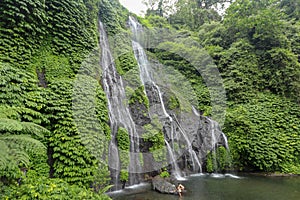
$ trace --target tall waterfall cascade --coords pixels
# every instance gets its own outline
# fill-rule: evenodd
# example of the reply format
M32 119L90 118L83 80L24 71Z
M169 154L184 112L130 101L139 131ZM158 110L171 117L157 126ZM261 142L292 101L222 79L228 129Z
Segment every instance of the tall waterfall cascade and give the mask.
M120 150L117 145L116 139L116 135L120 127L125 128L128 132L130 136L130 148L129 165L127 170L131 172L129 176L129 182L131 185L139 182L138 174L140 165L138 154L139 148L139 137L135 125L128 108L125 103L126 97L123 81L121 76L117 72L115 64L109 46L107 35L105 31L103 23L99 21L100 33L100 44L102 52L101 55L101 64L103 72L102 76L103 88L106 94L108 101L109 118L110 122L111 134L112 138L110 142L109 149L109 168L110 166L113 182L118 190L119 174L121 169L120 156Z
M128 105L126 98L125 86L126 84L122 78L117 72L116 68L109 45L106 32L103 24L99 21L101 54L102 80L102 84L108 100L108 104L111 133L111 139L109 147L109 165L111 173L112 182L115 186L115 189L120 189L120 171L125 168L122 165L120 156L125 154L118 146L117 139L118 130L122 128L126 129L130 138L129 163L126 169L129 173L127 184L132 185L138 183L145 174L157 173L163 169L167 169L177 179L181 178L187 174L196 173L201 173L202 169L207 153L211 151L217 146L221 145L228 148L226 137L216 122L206 117L200 115L194 106L190 105L189 108L181 112L174 112L167 107L168 92L162 83L156 75L159 68L163 66L154 63L149 60L144 49L138 40L139 34L143 32L143 27L133 17L129 17L128 24L133 34L132 45L133 51L138 64L139 78L144 90L144 94L149 101L149 108L147 108L147 117L143 116L138 119L147 119L136 121L136 111L137 107ZM160 149L151 152L148 143L143 140L143 136L145 136L145 126L152 125L152 127L158 127L163 135L164 146Z

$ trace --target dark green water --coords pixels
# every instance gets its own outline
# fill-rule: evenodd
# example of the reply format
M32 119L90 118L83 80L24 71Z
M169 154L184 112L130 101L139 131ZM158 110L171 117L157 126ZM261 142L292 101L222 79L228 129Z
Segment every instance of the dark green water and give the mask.
M186 191L181 198L175 195L160 194L152 190L150 185L135 186L116 193L112 194L112 198L116 200L193 200L300 200L300 177L270 177L247 175L234 176L230 175L217 175L213 176L209 175L201 175L197 176L186 177L188 179L180 182L186 187Z

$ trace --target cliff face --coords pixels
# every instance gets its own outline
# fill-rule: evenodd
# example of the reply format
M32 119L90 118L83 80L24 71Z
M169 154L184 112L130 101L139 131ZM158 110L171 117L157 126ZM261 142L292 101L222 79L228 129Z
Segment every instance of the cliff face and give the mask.
M100 46L102 50L101 58L102 78L102 84L108 100L108 107L110 118L111 136L109 156L109 166L111 170L111 176L116 189L121 188L121 182L125 183L127 180L129 185L138 183L141 179L141 174L151 174L159 173L164 169L177 178L180 178L189 173L197 173L202 172L202 168L205 164L208 154L222 146L228 148L226 136L222 132L220 128L216 122L206 117L201 116L190 101L193 98L185 95L179 92L190 89L184 86L178 88L171 82L181 77L176 77L176 71L170 69L170 71L163 71L165 67L157 62L149 60L144 48L135 39L139 37L139 34L143 34L142 27L134 18L130 17L128 23L135 38L126 37L132 44L133 54L136 61L130 70L122 75L118 67L117 59L112 57L114 48L110 45L106 30L101 21L100 24ZM182 82L182 86L189 84ZM128 178L123 178L125 173ZM168 80L170 76L173 80ZM131 79L127 79L128 75Z

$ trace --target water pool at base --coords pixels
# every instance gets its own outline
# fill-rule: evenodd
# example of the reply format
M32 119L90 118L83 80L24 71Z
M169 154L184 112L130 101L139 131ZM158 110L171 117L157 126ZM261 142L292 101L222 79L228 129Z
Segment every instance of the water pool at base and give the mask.
M143 184L110 194L114 200L191 200L300 200L300 176L292 177L277 177L246 175L240 175L238 176L230 174L213 174L209 175L205 174L191 175L186 180L181 182L187 189L181 198L175 195L161 194L151 190L150 184Z

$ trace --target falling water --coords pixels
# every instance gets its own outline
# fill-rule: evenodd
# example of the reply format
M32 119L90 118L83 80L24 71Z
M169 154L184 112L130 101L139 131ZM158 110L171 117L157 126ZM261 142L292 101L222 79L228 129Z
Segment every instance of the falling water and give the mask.
M192 106L193 113L197 116L200 117L200 113L198 112L194 106Z
M219 146L221 145L220 142L221 140L222 142L222 146L223 144L229 153L229 148L227 138L223 132L222 132L218 126L219 126L217 122L212 120L208 118L207 118L209 122L211 133L211 148L210 148L212 151L216 151ZM218 167L217 157L213 156L213 164L217 169ZM227 159L229 159L228 157Z
M152 86L152 88L156 90L158 94L162 113L165 118L171 123L171 142L173 143L175 133L174 131L176 126L178 128L184 139L189 156L192 162L193 172L202 172L201 165L200 161L195 152L192 148L191 142L188 137L188 135L184 129L182 128L175 115L171 116L167 113L164 102L162 97L162 93L159 87L155 82L151 74L151 65L149 64L147 56L142 46L136 41L132 41L132 44L135 56L138 62L140 73L140 77L146 91L146 84ZM129 23L133 33L137 37L139 32L137 31L141 30L141 25L136 22L131 16L129 19ZM174 156L174 145L173 149L172 151L170 145L166 140L165 142L168 148L169 154ZM145 91L146 95L148 93ZM157 109L154 110L157 112ZM177 173L177 170L174 171Z
M175 122L176 122L178 127L180 131L180 132L184 138L184 139L186 142L189 154L192 161L192 165L194 173L195 172L202 172L202 169L201 164L195 152L192 148L192 145L187 135L181 126L177 119L175 115L174 116Z
M170 162L172 163L174 170L174 175L176 179L181 179L182 177L181 172L178 165L174 155L173 149L170 146L170 145L166 139L165 142L165 143L167 147L169 156L170 158Z
M189 114L193 116L192 118L186 117L182 113L181 117L176 115L166 108L164 101L164 90L160 86L160 82L155 79L154 66L149 62L144 49L137 41L132 41L132 45L135 57L138 63L141 81L144 87L144 92L147 96L150 102L149 115L152 121L156 115L162 124L165 138L165 143L168 154L169 162L173 169L173 174L179 179L182 173L179 169L187 169L194 173L202 172L201 164L204 160L207 152L213 150L215 146L223 142L227 149L227 138L220 130L216 122L200 115L193 106ZM109 147L109 165L111 172L112 180L116 190L121 188L118 185L120 177L119 176L120 170L126 167L129 172L129 186L138 183L140 177L138 174L142 172L139 156L140 153L139 134L137 130L141 130L140 125L136 125L132 117L126 98L124 86L122 78L117 72L103 24L99 21L101 54L102 80L102 84L108 100L108 104L111 133L111 139ZM122 166L120 159L120 150L117 145L117 132L120 127L125 128L130 136L129 166ZM138 36L142 26L134 19L130 17L129 23L133 33Z
M138 64L140 72L140 77L142 82L144 86L147 84L152 86L157 92L159 96L160 104L162 112L163 110L163 115L171 121L172 121L172 119L167 112L165 106L163 102L162 94L158 85L154 82L152 77L151 77L149 69L150 65L147 58L146 54L143 48L138 42L134 41L132 41L133 48L136 60L138 61ZM136 27L138 26L133 26Z
M140 172L139 152L139 136L136 130L134 122L129 111L128 107L126 103L126 97L123 83L122 79L117 72L112 56L109 45L106 33L102 22L99 22L100 32L100 44L102 52L101 55L101 66L103 70L102 79L103 84L103 88L107 96L108 102L109 115L112 139L111 140L109 150L109 166L111 169L113 176L112 178L116 188L118 190L119 173L121 169L121 165L119 155L119 153L116 142L116 136L118 128L122 127L126 129L130 136L130 156L130 161L129 165L127 169L129 172L129 183L130 185L138 183L138 176L136 173Z
M225 134L221 131L220 132L220 128L217 126L219 126L217 122L212 120L209 118L207 118L211 127L210 126L212 141L211 139L212 150L216 144L217 145L219 141L223 141L222 145L223 144L224 144L226 149L229 149L228 144L227 138ZM217 134L216 132L217 130Z

